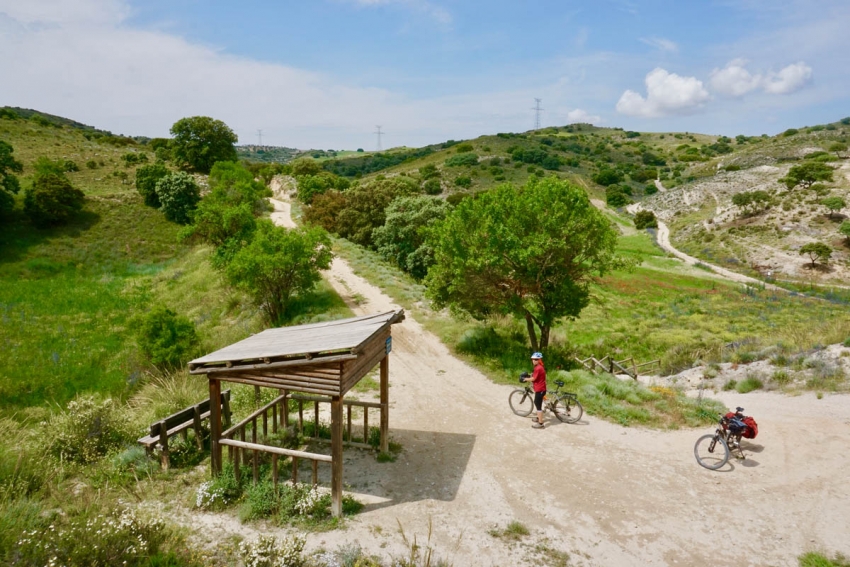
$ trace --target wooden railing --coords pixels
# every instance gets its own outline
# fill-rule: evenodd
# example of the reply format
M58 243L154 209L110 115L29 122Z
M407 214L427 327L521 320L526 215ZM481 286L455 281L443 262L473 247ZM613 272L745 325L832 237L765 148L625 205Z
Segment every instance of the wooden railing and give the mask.
M660 369L660 360L655 360L639 364L631 357L618 361L608 356L598 359L592 356L585 359L581 359L576 356L573 358L588 371L595 374L600 371L612 374L625 374L636 380L639 375L639 369L648 369L655 364Z
M298 431L303 435L305 422L305 405L307 405L307 419L312 418L313 434L308 438L313 441L330 443L330 439L320 438L320 404L332 402L331 397L292 394L284 390L280 395L222 433L220 444L228 447L228 455L234 467L234 473L237 481L241 480L241 465L251 461L254 482L259 482L259 452L271 453L273 482L277 485L279 474L279 457L290 457L292 465L292 482L298 482L299 459L311 460L313 485L318 484L318 462L332 463L331 456L322 454L277 447L260 443L268 437L270 421L272 433L276 433L282 427L287 427L293 417ZM381 403L342 400L346 417L343 444L363 448L373 448L369 443L369 408L381 410ZM352 407L359 407L363 409L363 418L362 441L353 441L352 414ZM289 400L297 402L297 414L290 416Z

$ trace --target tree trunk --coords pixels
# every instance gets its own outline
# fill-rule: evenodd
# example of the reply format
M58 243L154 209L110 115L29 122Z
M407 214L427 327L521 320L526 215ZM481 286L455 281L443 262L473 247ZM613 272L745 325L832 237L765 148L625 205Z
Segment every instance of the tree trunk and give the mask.
M535 329L535 323L532 315L526 310L525 316L527 328L532 350L537 351L539 347L538 344L537 337Z
M540 325L540 348L543 349L547 348L549 343L549 338L551 326L549 325Z

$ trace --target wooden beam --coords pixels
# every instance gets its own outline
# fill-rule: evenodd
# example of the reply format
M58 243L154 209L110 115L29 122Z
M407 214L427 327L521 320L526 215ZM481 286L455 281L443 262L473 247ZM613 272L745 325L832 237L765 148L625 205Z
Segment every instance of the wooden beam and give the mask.
M210 407L210 434L211 456L211 467L213 476L217 476L221 473L222 467L222 463L221 444L220 446L222 428L221 417L221 407L220 403L221 395L221 382L215 377L209 377Z
M331 479L331 489L332 501L331 510L334 517L342 517L343 468L343 450L342 427L342 396L332 398L331 407L331 466L332 470Z
M389 449L388 442L389 437L388 432L389 421L388 410L389 394L388 390L389 384L389 354L381 360L380 367L380 401L381 405L380 426L380 451L386 453Z
M318 394L329 395L337 394L339 390L330 391L326 389L320 389L313 386L307 387L296 384L290 385L271 384L251 379L228 377L225 381L250 385L258 385L267 387L278 388L282 387L286 389Z
M266 445L240 441L229 439L223 439L219 442L223 445L238 447L242 449L253 450L292 457L310 459L323 462L332 462L332 455L327 455L302 451L287 449Z
M347 353L320 357L314 357L310 359L304 358L275 362L254 364L236 365L230 362L230 367L215 366L211 367L204 366L192 368L190 364L190 374L211 374L236 370L265 369L304 365L322 365L328 363L357 359L356 355Z

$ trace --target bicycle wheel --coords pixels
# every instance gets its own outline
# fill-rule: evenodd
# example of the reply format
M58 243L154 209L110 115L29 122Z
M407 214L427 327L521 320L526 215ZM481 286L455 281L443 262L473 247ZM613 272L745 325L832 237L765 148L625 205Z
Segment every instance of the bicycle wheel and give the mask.
M726 442L723 438L716 434L708 434L699 438L694 447L694 454L697 461L701 466L712 470L716 470L724 466L727 462L730 456L730 451Z
M523 417L528 416L532 411L534 406L533 397L523 389L515 389L509 396L509 404L513 412L517 415Z
M575 423L583 416L583 408L576 398L569 396L561 396L552 402L551 407L552 411L560 421L567 423Z

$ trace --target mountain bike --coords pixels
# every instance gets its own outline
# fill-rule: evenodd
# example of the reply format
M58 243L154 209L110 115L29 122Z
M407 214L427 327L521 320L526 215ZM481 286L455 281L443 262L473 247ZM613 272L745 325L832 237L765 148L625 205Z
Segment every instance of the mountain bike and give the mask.
M575 393L560 392L565 383L561 380L555 380L557 388L554 392L548 392L544 398L543 407L544 411L549 410L562 422L569 423L576 423L583 416L583 409ZM526 384L523 388L518 388L512 391L509 396L509 404L513 412L518 416L525 417L531 414L534 409L534 391ZM520 375L520 383L528 376Z
M735 457L742 460L746 458L740 445L741 439L748 427L742 420L746 418L743 414L744 408L737 407L735 414L729 413L720 417L715 433L702 436L697 441L694 447L694 454L697 461L700 465L711 470L716 470L722 467L728 462L733 450L737 451Z

